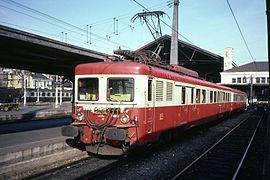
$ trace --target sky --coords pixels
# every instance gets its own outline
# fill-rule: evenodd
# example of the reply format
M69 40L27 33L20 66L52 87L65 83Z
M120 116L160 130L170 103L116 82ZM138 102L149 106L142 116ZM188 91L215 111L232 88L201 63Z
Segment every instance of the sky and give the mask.
M133 0L117 0L111 1L89 0L48 0L44 1L30 0L0 0L0 24L68 43L104 53L113 54L113 51L119 48L124 49L135 50L154 40L145 24L137 18L134 22L130 21L135 14L143 11L143 8ZM232 8L251 53L251 56L246 47L231 13L226 0L180 0L179 9L179 33L183 36L179 36L179 39L189 42L199 47L219 55L223 56L224 48L229 47L234 48L233 55L233 61L238 65L245 64L254 61L267 61L267 33L265 5L265 0L229 0ZM173 8L168 5L168 0L135 0L151 11L163 11L167 14L161 19L166 23L171 25ZM162 34L166 34L171 35L171 28L161 22ZM114 17L118 22L118 31L114 22Z

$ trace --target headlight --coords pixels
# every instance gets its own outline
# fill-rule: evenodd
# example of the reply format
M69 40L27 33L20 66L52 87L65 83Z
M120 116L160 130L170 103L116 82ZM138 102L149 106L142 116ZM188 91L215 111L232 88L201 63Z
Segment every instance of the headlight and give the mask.
M84 120L83 119L83 114L82 113L78 113L77 115L77 119L80 121Z
M124 124L128 123L129 121L129 116L127 115L123 115L121 118L121 122Z
M119 116L118 114L115 114L111 117L116 118L120 117Z

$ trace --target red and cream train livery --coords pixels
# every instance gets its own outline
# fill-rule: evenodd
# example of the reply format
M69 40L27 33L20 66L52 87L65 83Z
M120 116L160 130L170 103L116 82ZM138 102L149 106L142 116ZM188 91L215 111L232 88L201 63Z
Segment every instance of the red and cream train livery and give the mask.
M91 63L78 65L75 70L75 91L73 115L73 124L62 127L62 134L68 136L75 137L79 137L79 141L85 145L87 151L98 154L107 155L120 155L125 153L128 149L137 145L145 145L157 141L162 133L174 128L185 126L189 126L220 117L227 113L230 113L242 110L246 108L246 94L237 90L205 81L197 78L140 63L132 62L105 62L101 63ZM170 66L174 69L181 68L185 71L190 71L189 74L196 76L196 72L193 73L189 70L178 66Z

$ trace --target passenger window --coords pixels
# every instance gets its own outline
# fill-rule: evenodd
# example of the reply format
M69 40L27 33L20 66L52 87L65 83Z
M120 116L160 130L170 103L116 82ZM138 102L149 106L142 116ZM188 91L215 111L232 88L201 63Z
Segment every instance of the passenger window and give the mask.
M182 87L182 100L181 104L185 104L186 102L186 88L184 87Z
M215 90L214 95L214 102L217 102L217 92Z
M152 101L152 79L148 79L148 101Z
M191 104L195 103L194 102L194 88L191 88Z
M213 101L213 91L210 91L210 103L214 102Z
M202 103L206 103L206 90L202 90Z
M200 89L196 89L196 103L200 103Z

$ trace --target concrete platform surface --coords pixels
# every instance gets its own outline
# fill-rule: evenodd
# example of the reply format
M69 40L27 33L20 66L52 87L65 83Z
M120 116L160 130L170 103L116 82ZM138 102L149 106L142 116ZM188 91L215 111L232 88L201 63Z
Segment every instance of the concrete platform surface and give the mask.
M62 117L67 117L71 116L72 110L72 104L69 102L65 102L63 103L57 107L56 108L54 104L46 103L32 104L28 104L25 106L20 106L20 110L16 111L14 110L6 112L2 111L0 111L0 124L3 123L7 123L20 121L24 121L42 119L46 119Z

